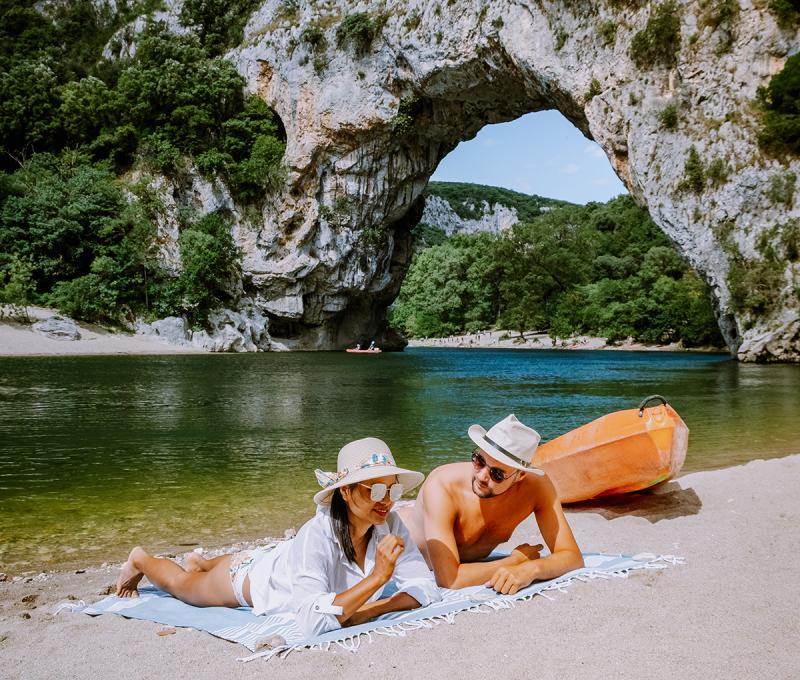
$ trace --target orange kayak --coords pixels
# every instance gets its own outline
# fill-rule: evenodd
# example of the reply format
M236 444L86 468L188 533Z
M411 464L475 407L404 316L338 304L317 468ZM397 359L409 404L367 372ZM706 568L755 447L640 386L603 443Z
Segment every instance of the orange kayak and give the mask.
M682 467L687 451L689 430L681 418L662 396L655 395L642 401L639 408L613 412L539 446L532 462L545 471L554 483L563 504L605 496L642 490L674 477ZM655 406L647 405L656 400L662 402Z

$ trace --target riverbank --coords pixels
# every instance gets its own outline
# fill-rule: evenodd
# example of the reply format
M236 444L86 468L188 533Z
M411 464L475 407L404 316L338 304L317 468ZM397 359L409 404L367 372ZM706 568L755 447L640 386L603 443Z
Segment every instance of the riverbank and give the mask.
M690 352L727 353L726 348L712 347L697 347L687 348L680 342L659 345L637 342L631 339L616 343L609 343L606 338L591 336L576 336L566 339L554 338L546 333L526 332L521 334L517 331L495 330L438 338L409 339L408 347L461 348L488 349L549 349L582 350L608 350Z
M202 350L168 343L158 337L120 332L113 332L95 325L73 322L78 335L61 333L62 337L58 338L56 333L47 334L33 329L36 322L51 320L58 315L56 310L40 307L27 307L31 324L25 324L5 318L0 323L0 356L56 356L79 355L111 355L116 354L139 355L187 353L203 353Z
M574 584L564 593L520 603L515 609L480 615L469 613L457 615L454 624L411 632L404 638L376 637L373 644L363 643L358 653L298 652L282 660L242 664L236 661L244 648L186 628L167 635L159 624L107 616L96 618L53 610L63 600L99 600L114 582L118 565L89 568L83 573L58 573L0 584L0 640L5 678L113 677L117 678L184 677L188 670L195 679L225 677L254 678L278 671L282 678L319 678L330 674L332 667L346 677L410 678L455 673L462 678L481 678L501 670L505 678L556 677L671 678L677 677L795 678L794 644L800 631L797 615L800 599L792 574L800 545L800 525L796 489L800 474L800 454L717 471L688 474L652 493L571 510L568 517L584 551L649 552L684 556L687 564L663 570L634 573L628 578ZM515 532L511 542L538 540L530 519Z

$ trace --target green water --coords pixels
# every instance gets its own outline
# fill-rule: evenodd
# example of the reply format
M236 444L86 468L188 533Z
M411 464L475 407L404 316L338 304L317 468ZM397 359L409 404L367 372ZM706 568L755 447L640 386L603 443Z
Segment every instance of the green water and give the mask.
M281 534L287 527L298 526L313 513L314 467L333 469L338 448L351 439L374 434L388 441L400 463L426 471L441 463L466 459L471 448L465 429L475 421L487 427L511 412L540 431L546 440L610 411L636 406L642 396L658 392L668 398L692 430L685 471L714 468L800 451L800 366L741 365L721 355L613 352L572 352L418 349L374 356L321 353L136 357L0 358L0 570L13 573L122 560L130 546L140 543L158 551L226 545L238 540Z

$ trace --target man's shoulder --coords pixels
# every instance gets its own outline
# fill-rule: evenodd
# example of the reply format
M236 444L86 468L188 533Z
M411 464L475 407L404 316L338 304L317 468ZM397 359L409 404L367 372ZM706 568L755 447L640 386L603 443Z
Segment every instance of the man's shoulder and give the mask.
M471 467L470 463L458 462L439 466L431 471L426 479L425 486L430 487L436 486L446 488L453 488L469 479L469 471Z

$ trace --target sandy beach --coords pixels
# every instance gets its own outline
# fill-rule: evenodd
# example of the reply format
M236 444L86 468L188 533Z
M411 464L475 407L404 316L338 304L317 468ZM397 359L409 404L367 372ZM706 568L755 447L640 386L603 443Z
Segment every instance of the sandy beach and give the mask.
M487 349L518 349L611 350L632 351L703 352L726 353L725 348L709 347L686 348L680 342L660 345L637 342L630 339L617 343L608 343L606 338L590 336L576 336L566 339L554 338L546 333L528 332L521 334L516 331L494 330L437 338L409 339L408 347L458 348Z
M63 339L54 339L34 330L31 325L19 323L6 318L0 321L0 356L43 356L137 354L137 355L187 353L201 353L202 350L169 344L153 336L137 335L120 332L113 332L94 325L75 322L81 337L75 340ZM28 307L28 313L32 322L48 319L57 313L55 310L39 307Z
M458 614L454 624L409 633L405 638L378 638L355 653L306 651L293 653L288 658L240 664L245 648L187 628L161 636L162 625L108 615L97 618L65 612L53 614L56 604L73 599L99 600L114 582L118 564L87 568L85 573L57 573L0 583L0 646L4 678L253 678L276 674L283 678L321 678L335 670L347 677L408 679L457 674L461 678L481 678L498 673L507 678L796 678L800 599L795 561L800 551L800 505L796 499L800 476L800 454L717 471L688 474L654 492L606 502L601 506L572 508L569 514L578 541L584 551L649 552L684 556L686 565L630 574L629 578L574 584L551 600L537 597L505 612ZM530 519L516 531L511 543L539 540Z

